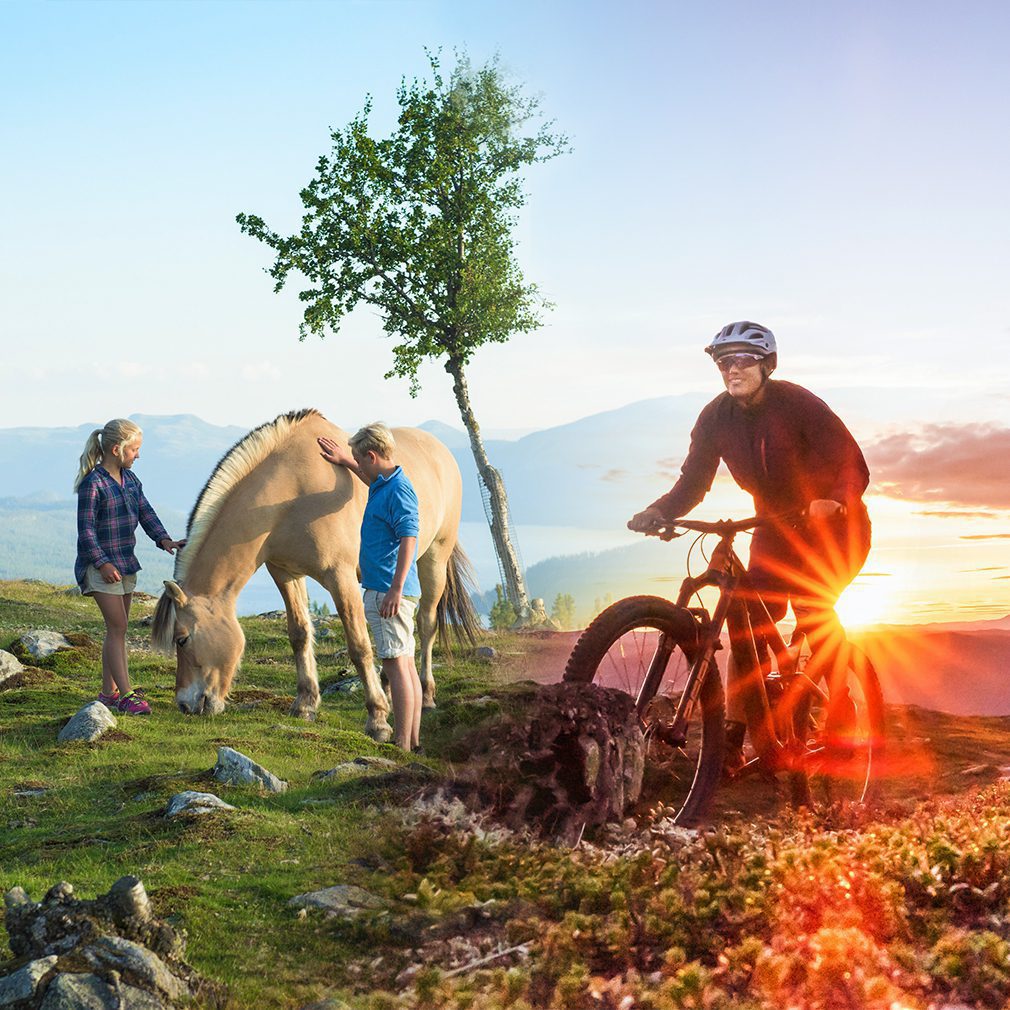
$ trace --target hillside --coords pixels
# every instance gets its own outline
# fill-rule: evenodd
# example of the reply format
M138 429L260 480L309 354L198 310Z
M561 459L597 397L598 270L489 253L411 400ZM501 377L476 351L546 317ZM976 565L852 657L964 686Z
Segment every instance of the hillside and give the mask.
M227 711L215 719L183 718L172 706L173 662L150 653L145 628L130 626L130 668L155 705L152 718L120 718L117 730L91 745L58 744L56 731L96 689L100 630L92 604L47 586L0 582L0 649L29 627L49 626L75 635L77 644L0 689L0 891L20 884L36 899L55 881L66 878L84 898L103 891L122 873L141 876L157 913L188 932L187 959L202 973L229 986L228 1010L291 1010L313 1006L354 1010L565 1010L569 1008L757 1010L960 1006L1001 1010L1010 994L1010 786L1006 783L1010 720L956 717L903 706L888 709L894 745L874 806L795 814L771 785L723 789L713 830L699 834L671 826L652 778L632 818L569 851L502 830L447 798L419 799L421 789L453 770L442 758L458 736L511 703L501 680L533 672L556 639L538 635L498 637L493 665L461 653L450 667L439 657L439 708L424 715L425 759L409 758L362 736L360 694L326 694L319 721L309 726L286 715L295 677L281 618L244 618L247 653ZM281 796L220 785L207 772L221 743L243 750L290 782ZM383 906L346 920L291 909L291 896L345 882L367 889ZM184 789L218 793L237 809L203 817L165 818L166 799ZM346 662L339 626L331 623L317 650L324 685L342 679ZM388 758L392 771L324 781L311 775L357 756ZM149 611L152 601L138 598L136 618Z

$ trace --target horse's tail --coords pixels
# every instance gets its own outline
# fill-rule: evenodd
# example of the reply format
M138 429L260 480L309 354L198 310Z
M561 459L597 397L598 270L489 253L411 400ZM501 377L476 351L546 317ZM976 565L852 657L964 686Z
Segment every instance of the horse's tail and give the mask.
M170 592L166 589L158 600L151 626L152 645L156 651L169 655L175 655L175 632L176 602Z
M436 615L439 644L447 651L452 650L449 637L450 627L457 642L475 644L483 628L480 618L472 602L471 593L477 586L472 564L460 546L455 544L446 569L446 586L437 606Z

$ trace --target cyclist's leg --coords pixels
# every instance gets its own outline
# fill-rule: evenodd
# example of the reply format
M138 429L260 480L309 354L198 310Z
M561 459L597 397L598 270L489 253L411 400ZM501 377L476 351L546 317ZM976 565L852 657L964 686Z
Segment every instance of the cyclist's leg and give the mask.
M808 532L808 550L802 555L792 599L798 626L806 635L812 654L806 673L816 682L822 679L828 687L829 699L828 721L846 725L853 717L853 706L848 689L849 647L845 631L834 608L839 596L861 570L869 551L870 525L864 509L860 507L848 515L832 521L811 525Z

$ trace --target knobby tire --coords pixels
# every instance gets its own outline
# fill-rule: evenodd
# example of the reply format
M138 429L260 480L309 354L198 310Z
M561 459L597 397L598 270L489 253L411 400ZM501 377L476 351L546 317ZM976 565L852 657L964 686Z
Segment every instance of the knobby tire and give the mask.
M646 696L638 697L638 708L648 746L652 748L660 715L672 716L698 646L698 625L692 613L660 597L638 596L621 600L600 613L582 633L566 665L564 681L580 683L594 682L636 696L662 635L673 646L663 677ZM670 752L676 756L679 775L672 775L669 797L675 810L675 824L693 826L706 820L721 775L724 746L724 694L717 666L713 659L704 674L696 707L692 715L687 746Z

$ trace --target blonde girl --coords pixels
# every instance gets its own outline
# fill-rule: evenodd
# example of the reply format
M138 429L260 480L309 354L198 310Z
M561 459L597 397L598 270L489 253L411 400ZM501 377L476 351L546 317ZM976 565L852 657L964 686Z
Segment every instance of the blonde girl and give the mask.
M102 653L102 686L97 699L110 708L126 714L150 714L150 705L130 683L127 664L126 633L130 606L140 565L134 554L138 522L157 546L171 554L186 542L172 540L144 495L142 486L131 470L141 451L142 430L127 419L115 419L89 434L73 488L78 496L78 538L75 577L83 595L93 595L105 621L106 632Z

